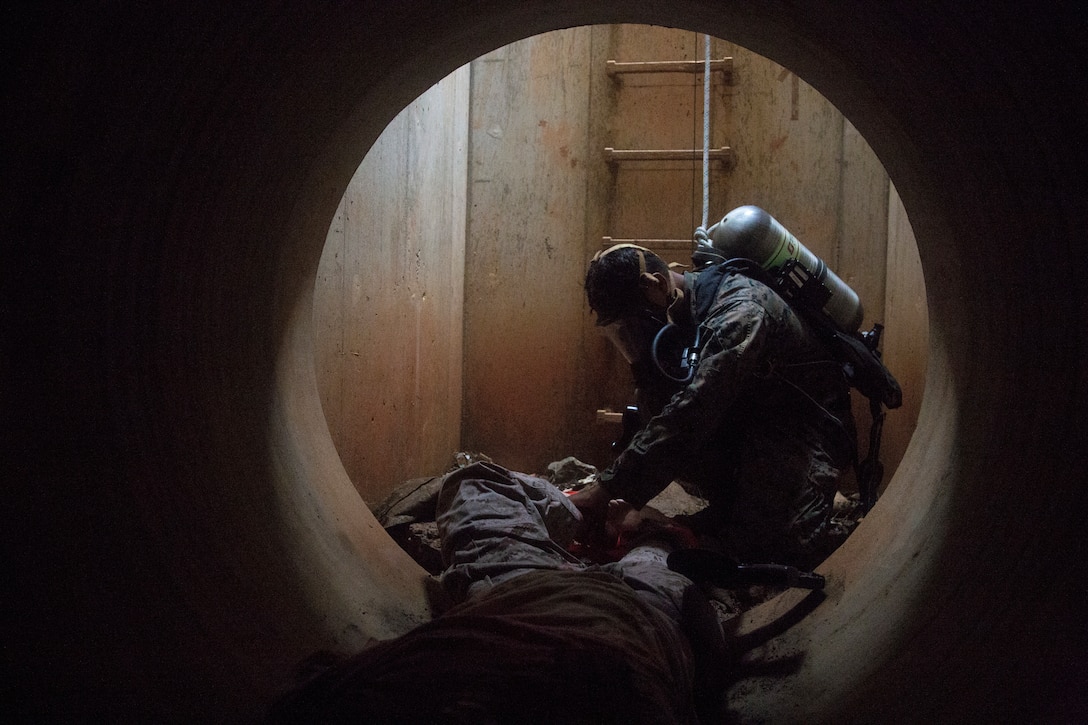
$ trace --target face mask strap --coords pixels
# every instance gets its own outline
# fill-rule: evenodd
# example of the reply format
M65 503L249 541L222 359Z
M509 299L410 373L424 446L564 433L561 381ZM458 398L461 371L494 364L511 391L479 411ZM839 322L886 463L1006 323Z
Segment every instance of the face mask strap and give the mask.
M602 251L597 252L592 259L593 262L597 262L602 258L615 251L622 249L632 249L636 250L639 261L639 270L640 276L647 272L646 254L652 254L652 252L644 247L630 243L621 243L612 246Z

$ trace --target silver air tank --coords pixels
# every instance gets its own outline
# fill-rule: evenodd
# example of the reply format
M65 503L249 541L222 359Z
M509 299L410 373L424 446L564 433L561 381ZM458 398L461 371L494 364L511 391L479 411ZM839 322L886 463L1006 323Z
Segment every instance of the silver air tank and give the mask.
M727 258L744 258L752 260L773 275L778 274L791 260L814 280L822 284L829 296L823 302L821 310L844 331L855 332L863 320L863 309L857 294L845 283L820 259L802 244L780 223L764 210L756 206L746 205L733 210L706 231L713 247Z

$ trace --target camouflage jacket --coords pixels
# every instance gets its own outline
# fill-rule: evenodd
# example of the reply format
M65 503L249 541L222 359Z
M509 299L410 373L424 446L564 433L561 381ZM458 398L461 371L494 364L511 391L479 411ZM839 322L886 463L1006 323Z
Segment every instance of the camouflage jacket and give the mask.
M748 487L761 487L758 496L771 498L751 505L773 511L766 515L781 518L780 525L787 528L806 515L818 518L829 512L834 490L827 492L828 481L807 481L813 455L828 464L834 478L853 461L856 434L850 408L849 389L839 365L808 325L778 294L761 282L721 266L686 275L691 314L701 331L701 348L694 376L637 434L612 465L599 476L608 492L640 508L675 479L682 479L700 488L709 499L744 504L745 475L760 479ZM818 484L818 504L802 490Z

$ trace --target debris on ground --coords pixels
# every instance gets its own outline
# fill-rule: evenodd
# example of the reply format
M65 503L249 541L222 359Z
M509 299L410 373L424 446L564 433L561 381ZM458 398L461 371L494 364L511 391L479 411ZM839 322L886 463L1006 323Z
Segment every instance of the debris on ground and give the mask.
M549 472L548 479L554 485L564 491L575 491L580 489L592 482L598 472L596 467L585 463L572 456L550 463L547 467Z

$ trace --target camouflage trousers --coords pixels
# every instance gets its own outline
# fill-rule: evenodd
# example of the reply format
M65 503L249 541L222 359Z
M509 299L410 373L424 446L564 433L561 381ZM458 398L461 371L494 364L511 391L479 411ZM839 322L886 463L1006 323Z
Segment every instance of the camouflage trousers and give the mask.
M835 493L845 470L814 434L806 437L803 431L786 437L769 433L748 435L741 449L722 456L705 455L702 468L691 467L684 482L692 485L692 489L711 501L710 507L685 523L713 542L705 545L721 549L742 563L782 563L812 570L833 550L831 520Z

